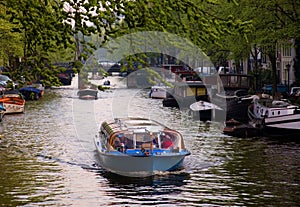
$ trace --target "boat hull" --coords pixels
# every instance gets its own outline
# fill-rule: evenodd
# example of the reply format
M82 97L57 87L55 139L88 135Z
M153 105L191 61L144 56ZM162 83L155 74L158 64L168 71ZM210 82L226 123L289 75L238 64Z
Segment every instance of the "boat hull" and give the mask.
M299 139L300 131L300 129L294 129L280 128L272 126L266 126L264 130L264 136L273 137L284 138ZM299 121L298 126L300 126L300 122Z
M96 99L98 98L97 93L98 95L98 91L93 89L82 89L78 91L77 95L78 95L80 99Z
M225 112L221 108L216 105L212 104L213 103L202 101L198 101L200 102L196 102L190 105L190 110L189 112L192 117L194 120L207 121L211 120L212 121L219 121L225 118Z
M125 176L136 177L146 177L154 175L157 172L161 172L177 170L182 167L185 156L190 155L187 151L175 153L164 153L160 151L160 153L153 151L153 155L143 155L142 151L134 150L133 155L132 152L125 153L125 154L118 151L112 151L108 152L102 149L101 145L98 139L94 141L96 146L99 159L99 165L108 171Z
M263 136L282 138L299 138L300 132L300 110L298 106L292 105L286 102L282 101L266 99L259 100L258 97L254 100L254 104L249 107L249 116L251 119L251 123L261 128L262 128Z
M257 128L252 125L248 123L246 124L232 119L225 122L225 126L223 130L223 132L226 136L227 135L235 137L240 137L244 138L261 136L262 134L262 130L259 128Z
M270 118L266 118L264 121L265 127L264 134L269 136L276 137L298 138L299 138L300 132L300 114L293 114L295 115L286 116L278 118L279 117Z
M25 101L24 99L19 97L19 95L11 94L6 94L4 98L0 98L0 101L5 109L5 112L3 113L7 114L24 113L25 107Z
M24 113L25 107L24 105L15 104L11 103L3 103L3 105L5 108L6 109L5 114L11 114Z

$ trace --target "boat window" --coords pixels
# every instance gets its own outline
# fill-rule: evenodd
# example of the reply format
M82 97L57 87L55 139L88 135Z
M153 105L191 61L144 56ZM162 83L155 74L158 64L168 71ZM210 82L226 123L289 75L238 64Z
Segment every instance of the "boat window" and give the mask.
M117 133L112 136L110 140L110 144L114 149L118 150L122 148L126 149L132 149L134 145L133 144L133 135L131 134Z
M160 135L161 148L181 148L180 143L181 145L181 136L177 133L174 131L166 131Z
M196 88L190 88L192 87L188 88L187 87L186 93L187 91L187 96L195 96L196 94Z
M206 89L204 88L198 88L197 91L197 96L207 95L206 94Z

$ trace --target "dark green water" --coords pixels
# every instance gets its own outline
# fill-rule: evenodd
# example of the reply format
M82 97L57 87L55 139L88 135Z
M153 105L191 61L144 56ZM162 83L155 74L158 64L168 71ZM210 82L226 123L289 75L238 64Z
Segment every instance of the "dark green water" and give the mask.
M0 144L0 206L148 206L297 206L300 202L300 143L292 140L286 141L265 138L243 139L224 136L217 127L207 123L194 122L177 109L163 108L160 100L148 99L148 91L135 89L123 89L100 92L98 100L87 101L77 99L75 87L48 90L41 101L26 103L26 113L19 115L6 116L0 126L2 137ZM156 119L171 127L179 130L184 135L186 147L193 153L184 160L184 170L171 173L160 173L150 178L126 178L111 174L97 167L97 159L93 139L97 132L99 124L106 119L127 114L133 116L142 116Z

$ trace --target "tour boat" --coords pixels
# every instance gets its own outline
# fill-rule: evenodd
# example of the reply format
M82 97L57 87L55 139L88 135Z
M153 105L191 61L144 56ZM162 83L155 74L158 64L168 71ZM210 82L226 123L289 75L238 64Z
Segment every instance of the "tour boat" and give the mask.
M2 104L5 109L5 114L10 114L23 113L25 109L25 100L23 96L17 91L8 91L3 94L0 99L0 103Z
M101 124L99 134L95 138L95 143L99 159L99 165L108 171L124 176L139 177L145 177L154 175L157 172L173 171L174 170L182 169L184 157L190 155L190 152L185 148L182 135L177 131L169 128L153 120L142 118L117 118L110 121L105 121Z

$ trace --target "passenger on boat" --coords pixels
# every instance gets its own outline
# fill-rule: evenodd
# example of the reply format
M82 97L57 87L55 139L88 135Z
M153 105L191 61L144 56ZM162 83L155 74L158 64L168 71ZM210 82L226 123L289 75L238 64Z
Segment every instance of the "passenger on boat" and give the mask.
M150 139L152 140L152 144L153 148L158 147L158 137L156 136L151 132L150 133Z
M167 149L173 146L173 141L172 141L170 136L168 135L166 135L162 137L162 142L161 146L163 149Z
M114 145L115 143L115 147L118 151L122 152L126 152L126 151L128 148L132 148L132 140L129 139L123 135L117 135L115 138Z

